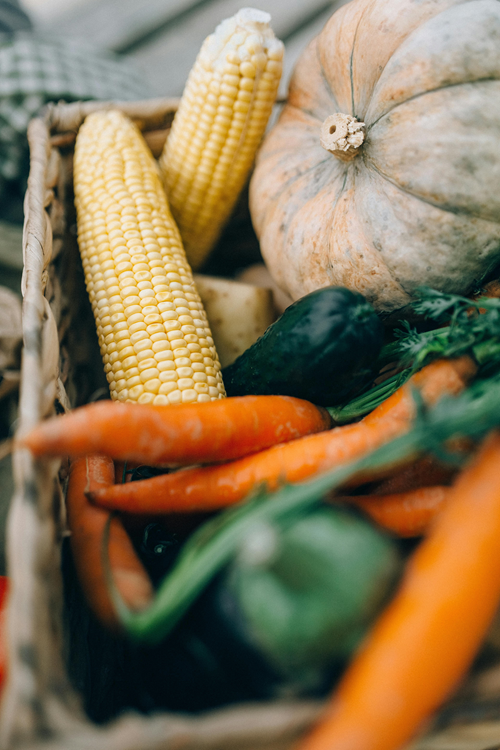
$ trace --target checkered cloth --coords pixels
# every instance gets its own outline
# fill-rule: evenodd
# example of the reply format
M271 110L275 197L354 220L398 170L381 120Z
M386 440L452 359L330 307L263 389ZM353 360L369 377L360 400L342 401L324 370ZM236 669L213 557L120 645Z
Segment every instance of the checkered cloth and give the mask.
M22 32L15 35L0 35L0 201L11 181L23 181L27 180L28 156L26 133L28 122L45 103L56 100L120 99L124 100L141 99L150 95L147 85L137 69L126 60L75 41L41 36L30 32Z

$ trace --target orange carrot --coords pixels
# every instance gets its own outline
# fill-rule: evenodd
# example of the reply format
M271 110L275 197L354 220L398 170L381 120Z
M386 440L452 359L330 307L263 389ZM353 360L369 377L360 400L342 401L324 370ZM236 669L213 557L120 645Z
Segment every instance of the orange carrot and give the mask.
M485 285L483 289L479 292L477 294L473 295L471 299L476 300L481 297L494 298L500 298L500 280L493 280ZM484 314L485 310L480 308L479 311L480 313Z
M74 460L71 465L66 501L72 551L79 579L89 604L100 619L110 627L114 628L118 625L113 603L110 598L101 557L104 530L110 513L91 504L86 497L85 492L96 488L111 485L114 479L114 468L111 459L96 454ZM123 598L132 609L140 609L148 605L153 597L152 586L145 570L136 555L134 548L119 519L115 517L110 521L108 553L114 582Z
M452 488L441 486L428 486L399 493L382 496L376 495L341 497L333 497L334 501L352 504L360 508L373 520L382 527L402 537L410 537L419 536L425 533L450 493Z
M292 441L230 463L207 467L186 469L154 478L98 490L91 495L93 501L105 507L125 510L132 513L142 512L157 513L211 510L234 504L248 496L253 489L265 482L269 490L275 490L284 482L298 482L361 457L408 430L415 412L415 405L412 395L412 386L419 388L424 402L432 404L445 394L456 394L462 389L476 368L467 356L456 360L442 360L427 366L359 423L336 428L329 431Z
M449 485L450 482L457 473L457 468L440 462L433 456L425 456L409 465L404 467L381 481L374 487L370 489L370 494L383 495L402 493L422 487L437 485Z
M400 590L377 623L343 678L324 718L308 737L298 745L298 750L397 750L412 737L422 724L452 692L470 665L491 622L500 602L500 460L500 434L496 432L488 437L476 458L460 475L444 507L407 568Z
M331 428L331 420L326 410L301 399L283 396L246 396L203 403L183 404L176 406L157 406L101 401L77 409L69 414L47 420L36 427L21 441L36 455L66 455L75 456L98 453L117 459L150 464L188 464L229 460L261 450L273 445Z

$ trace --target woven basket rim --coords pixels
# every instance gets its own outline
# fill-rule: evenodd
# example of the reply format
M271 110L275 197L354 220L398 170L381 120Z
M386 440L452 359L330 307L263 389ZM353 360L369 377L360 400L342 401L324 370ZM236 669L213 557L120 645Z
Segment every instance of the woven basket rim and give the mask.
M62 133L69 131L77 131L86 116L94 112L118 109L134 120L144 122L150 128L159 125L169 115L177 111L180 99L176 97L160 97L135 101L107 100L99 101L93 100L85 101L49 103L42 109L39 116L44 122L51 134Z

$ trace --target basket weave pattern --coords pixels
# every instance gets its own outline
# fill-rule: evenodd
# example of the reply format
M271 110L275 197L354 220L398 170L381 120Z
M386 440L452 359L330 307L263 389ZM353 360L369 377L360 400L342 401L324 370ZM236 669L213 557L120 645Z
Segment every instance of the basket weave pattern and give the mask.
M63 494L64 466L58 461L34 461L26 450L16 450L14 455L15 491L7 529L8 571L12 586L8 616L10 666L1 708L0 747L39 750L162 750L287 750L319 714L318 702L301 701L260 704L219 710L197 717L163 714L147 717L130 712L103 728L94 725L84 716L79 695L71 685L65 668L62 605L61 542L66 531ZM31 167L25 205L23 297L23 329L24 341L18 435L22 435L47 416L85 402L96 389L105 384L90 308L79 303L83 281L76 243L72 197L72 148L79 126L89 112L113 106L121 109L139 124L156 156L161 151L177 102L173 100L150 100L136 103L85 103L49 105L44 116L31 121L28 134L31 152ZM435 735L418 743L413 750L485 750L500 745L500 723L473 724L466 735Z

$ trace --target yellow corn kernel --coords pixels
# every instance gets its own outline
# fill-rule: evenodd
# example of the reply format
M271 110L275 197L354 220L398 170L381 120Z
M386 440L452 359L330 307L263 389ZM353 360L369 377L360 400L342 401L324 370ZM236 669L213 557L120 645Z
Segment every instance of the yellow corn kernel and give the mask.
M233 17L222 22L204 42L188 80L160 161L160 169L172 212L182 237L188 260L194 269L200 266L216 242L248 177L276 97L282 70L283 45L274 35L269 25L270 17L268 13L245 7Z
M89 296L93 308L105 370L113 399L158 404L215 400L225 396L218 359L208 322L187 262L178 230L171 216L156 164L138 129L119 111L107 111L89 115L80 129L75 148L74 175L79 244ZM202 362L209 386L204 389L196 389L194 375Z

